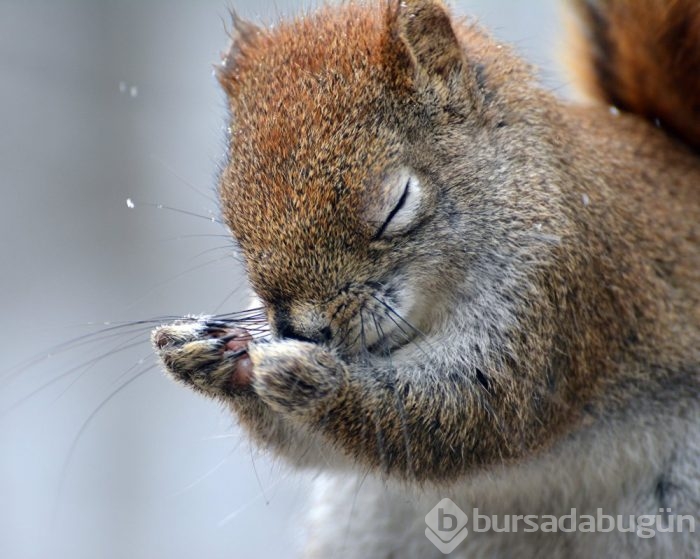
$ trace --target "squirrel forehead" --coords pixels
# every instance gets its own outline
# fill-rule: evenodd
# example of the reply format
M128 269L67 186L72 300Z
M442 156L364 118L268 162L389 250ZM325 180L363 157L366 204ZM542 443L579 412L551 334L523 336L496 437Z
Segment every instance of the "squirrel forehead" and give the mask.
M324 7L312 14L281 22L273 28L258 28L253 26L243 34L238 33L219 73L222 84L232 99L248 89L283 82L285 91L294 89L305 75L316 75L329 68L346 75L381 66L386 54L388 28L385 15L379 7L374 9L362 8L350 4L343 7Z
M229 163L222 177L221 192L224 216L239 240L259 247L274 241L277 245L287 235L303 235L311 243L321 242L323 237L349 237L341 242L349 244L365 224L359 211L364 205L365 191L397 157L400 147L393 124L395 119L394 98L384 70L386 32L380 9L375 13L348 6L344 11L332 10L284 24L272 31L261 31L240 47L235 63L221 79L228 96L231 113ZM271 227L281 229L274 238L268 234ZM261 232L262 219L266 223L267 233Z
M268 140L280 131L256 129L233 138L230 150L230 161L221 177L220 194L224 218L243 247L254 247L258 250L279 249L290 254L296 249L319 249L328 244L356 245L363 237L371 235L373 228L366 218L366 209L382 185L385 169L396 164L401 154L400 144L392 133L369 124L355 126L335 123L335 126L320 126L301 134L280 134L274 142L266 143L261 138Z
M299 151L343 133L361 136L363 127L387 110L388 91L394 88L395 65L392 59L392 41L381 8L371 9L348 5L341 9L328 7L308 16L285 22L270 30L257 30L236 42L235 52L220 71L219 77L228 98L231 115L232 147L236 147L237 136L255 144L266 153L273 152L281 160L294 155L299 157L305 155Z

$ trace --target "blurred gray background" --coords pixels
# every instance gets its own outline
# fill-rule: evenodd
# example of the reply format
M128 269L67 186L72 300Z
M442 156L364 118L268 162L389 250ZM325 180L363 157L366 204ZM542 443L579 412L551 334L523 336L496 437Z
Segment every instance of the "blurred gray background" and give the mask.
M265 558L293 556L310 481L249 448L231 417L214 404L168 381L155 366L148 342L148 325L98 333L105 322L131 321L159 316L233 311L245 305L241 272L231 257L225 229L210 219L216 212L213 187L224 149L224 101L212 75L212 64L227 41L223 26L230 0L179 2L154 1L2 0L0 4L0 330L0 558L9 559ZM521 53L540 66L546 85L557 88L557 1L460 0L457 12L476 15L499 37L515 43ZM309 3L235 1L236 11L252 20L270 22ZM192 212L201 218L155 207L160 204ZM70 345L65 341L87 334L93 337Z

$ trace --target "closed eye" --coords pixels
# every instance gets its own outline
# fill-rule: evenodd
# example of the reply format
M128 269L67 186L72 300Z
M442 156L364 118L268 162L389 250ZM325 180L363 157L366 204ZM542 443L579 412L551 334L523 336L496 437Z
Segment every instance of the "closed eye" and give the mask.
M392 177L391 181L386 183L386 205L382 213L386 216L382 224L374 235L373 240L377 240L381 238L406 232L415 220L419 212L422 192L419 180L406 169ZM391 205L392 200L396 201Z
M407 180L402 194L400 198L397 203L388 215L386 219L379 229L375 235L375 239L380 238L385 232L392 220L396 215L404 206L408 198L410 187L410 180Z

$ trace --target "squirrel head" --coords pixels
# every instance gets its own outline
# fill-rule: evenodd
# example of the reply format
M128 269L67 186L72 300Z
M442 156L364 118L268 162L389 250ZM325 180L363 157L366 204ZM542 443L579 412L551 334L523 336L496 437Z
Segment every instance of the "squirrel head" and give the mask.
M498 137L524 121L531 80L528 67L474 26L454 26L444 6L437 0L391 1L372 10L350 4L323 10L267 30L236 19L234 37L217 75L227 95L230 115L228 163L222 174L220 188L223 215L241 249L253 289L265 305L271 325L278 335L333 343L346 350L399 347L421 331L429 331L454 302L455 284L464 281L465 266L479 266L478 250L495 245L494 222L510 220L507 205L489 182L497 183L509 158Z

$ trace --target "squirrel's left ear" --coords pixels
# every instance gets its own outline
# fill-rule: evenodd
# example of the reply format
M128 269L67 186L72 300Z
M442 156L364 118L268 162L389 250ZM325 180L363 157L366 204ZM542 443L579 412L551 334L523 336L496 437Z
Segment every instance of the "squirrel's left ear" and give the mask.
M256 36L260 34L261 30L255 25L241 18L231 9L232 30L229 34L230 38L229 44L225 52L222 53L221 62L215 66L216 76L225 91L229 91L234 70L238 57L244 45L251 43Z
M414 68L419 73L423 72L426 77L447 83L463 72L464 58L462 48L453 30L447 9L440 0L400 0L389 8L389 24L395 39L402 42Z

